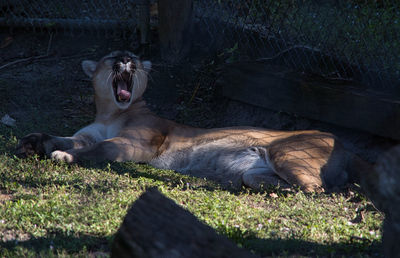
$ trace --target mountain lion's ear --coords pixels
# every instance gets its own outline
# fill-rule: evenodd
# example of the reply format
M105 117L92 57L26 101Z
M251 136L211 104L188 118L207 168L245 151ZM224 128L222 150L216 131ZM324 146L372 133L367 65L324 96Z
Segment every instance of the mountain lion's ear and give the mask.
M97 66L97 62L89 60L84 60L86 61L82 61L82 66L83 70L87 76L88 75L91 79L92 78Z
M142 64L145 72L149 73L151 69L152 64L151 63L150 61L143 61Z

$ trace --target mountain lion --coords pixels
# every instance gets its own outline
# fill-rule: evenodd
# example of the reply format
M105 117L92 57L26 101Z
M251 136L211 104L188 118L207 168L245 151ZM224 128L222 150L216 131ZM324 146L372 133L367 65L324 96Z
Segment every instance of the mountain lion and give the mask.
M17 147L17 154L24 156L35 154L45 155L55 160L71 163L85 160L94 161L127 161L144 162L162 169L171 169L181 173L214 180L224 186L239 188L243 185L257 190L270 185L288 186L295 185L308 192L318 192L336 189L350 182L358 181L361 173L369 169L369 165L352 153L346 151L332 134L318 131L280 131L249 127L235 127L208 129L195 128L158 117L147 108L142 96L147 86L147 75L152 67L150 61L142 61L130 52L115 51L98 61L82 61L83 71L93 80L97 113L94 123L81 129L71 137L54 136L42 133L32 133L22 138Z

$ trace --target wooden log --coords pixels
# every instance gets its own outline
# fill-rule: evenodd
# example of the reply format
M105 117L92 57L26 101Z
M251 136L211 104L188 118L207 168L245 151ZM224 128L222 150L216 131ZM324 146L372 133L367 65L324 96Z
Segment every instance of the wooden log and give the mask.
M312 78L290 71L286 68L257 62L242 62L226 65L222 70L221 76L217 83L222 89L222 94L229 98L269 109L288 112L308 118L331 123L345 127L363 130L375 134L400 140L400 98L369 91L354 83L343 81L331 81L320 78Z
M400 237L400 168L400 146L396 146L388 152L383 154L378 160L373 171L368 171L362 179L361 184L362 188L366 194L371 200L377 208L385 213L385 219L383 225L383 244L385 257L399 257L400 253L399 237Z
M176 258L183 257L199 258L208 257L256 257L246 250L240 248L223 236L219 235L210 227L202 223L194 216L189 212L179 206L173 201L165 197L155 189L150 189L143 194L139 198L132 206L129 210L119 230L116 235L112 248L112 257L172 257Z
M171 63L175 63L180 61L187 55L190 50L192 43L191 37L193 24L193 0L159 0L158 3L159 24L158 29L160 44L162 58Z

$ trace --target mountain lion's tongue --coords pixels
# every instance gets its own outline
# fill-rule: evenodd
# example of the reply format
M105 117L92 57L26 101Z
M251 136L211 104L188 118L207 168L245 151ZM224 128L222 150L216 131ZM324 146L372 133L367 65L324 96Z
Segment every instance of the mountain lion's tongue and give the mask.
M117 94L122 101L128 101L130 99L131 95L131 94L127 89L127 84L123 81L119 81L117 87Z

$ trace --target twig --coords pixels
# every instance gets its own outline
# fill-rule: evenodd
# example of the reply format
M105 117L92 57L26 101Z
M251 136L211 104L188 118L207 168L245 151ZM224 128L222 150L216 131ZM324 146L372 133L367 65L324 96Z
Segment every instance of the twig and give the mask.
M54 33L50 33L50 36L47 49L46 54L49 55L52 42L53 34Z
M93 56L93 54L91 53L87 53L85 54L77 54L68 56L64 56L58 57L61 59L67 59L81 57Z
M45 54L47 55L42 55L38 56L30 57L17 60L14 61L1 66L0 65L0 70L5 68L19 63L26 62L34 60L42 59L48 57L49 55Z
M266 57L257 59L256 61L264 61L271 60L275 59L284 54L294 49L299 49L297 48L310 50L316 52L322 52L319 49L304 45L295 45L293 46L281 51L275 55L271 57Z
M191 104L195 97L200 87L200 83L197 83L195 88L189 101L189 104Z
M30 61L42 59L50 56L49 52L50 52L51 45L52 41L52 35L54 34L50 34L50 36L47 48L46 54L44 55L35 56L26 58L20 59L14 61L1 66L0 65L0 70L13 65L24 62L28 62Z

